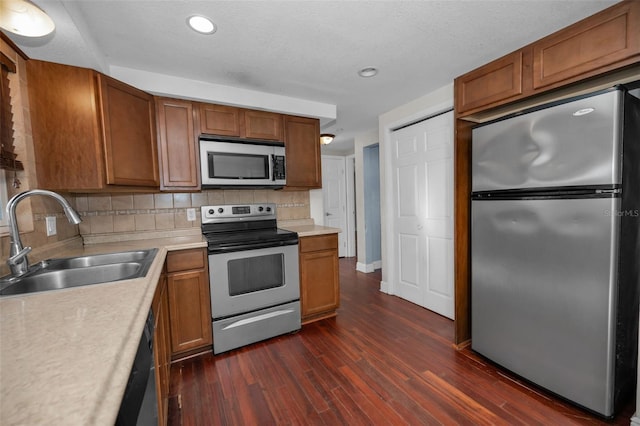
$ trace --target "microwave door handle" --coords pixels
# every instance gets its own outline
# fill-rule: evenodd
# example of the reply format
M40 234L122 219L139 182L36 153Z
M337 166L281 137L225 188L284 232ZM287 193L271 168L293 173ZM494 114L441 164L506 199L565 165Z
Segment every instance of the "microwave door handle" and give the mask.
M271 154L271 166L270 168L271 180L274 181L276 180L275 171L276 163L275 154Z

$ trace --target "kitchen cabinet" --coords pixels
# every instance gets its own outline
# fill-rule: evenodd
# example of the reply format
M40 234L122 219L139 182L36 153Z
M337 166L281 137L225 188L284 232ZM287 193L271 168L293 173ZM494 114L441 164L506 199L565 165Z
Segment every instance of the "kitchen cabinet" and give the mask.
M325 235L300 237L299 245L300 291L302 324L334 316L340 304L340 295L338 255L338 234L327 234Z
M241 136L246 138L266 140L283 141L283 132L282 115L277 113L244 109L241 113L242 120L241 123Z
M533 44L533 88L537 90L582 79L640 61L640 2L635 1L622 2L542 39Z
M156 98L156 105L160 157L161 177L160 190L200 190L199 171L199 153L198 142L195 132L194 107L192 102L181 100L165 98Z
M26 63L37 178L39 187L54 190L83 191L117 190L121 188L157 188L159 184L155 115L153 97L144 92L90 69L32 60Z
M293 116L284 116L284 138L286 154L286 162L287 188L295 189L298 188L310 189L322 187L321 161L319 123L318 119Z
M200 132L204 134L245 138L273 141L283 141L282 115L277 113L245 109L229 106L199 103L198 105L200 120Z
M200 117L200 133L204 134L240 137L240 108L228 106L208 104L201 103L197 105Z
M518 96L523 94L523 49L505 56L484 66L470 72L456 79L456 106L459 112L463 112L487 105L502 103L514 99Z
M212 323L206 249L202 248L168 252L166 261L171 337L172 355L174 359L209 349L212 344Z
M158 425L163 426L167 424L169 384L170 377L171 345L169 323L169 313L166 274L163 272L158 283L152 304L152 309L154 317L154 356L156 380L156 392L158 404Z
M640 62L640 1L623 1L613 6L509 54L465 74L455 79L455 92L456 112L460 115L466 115L502 105L609 72Z

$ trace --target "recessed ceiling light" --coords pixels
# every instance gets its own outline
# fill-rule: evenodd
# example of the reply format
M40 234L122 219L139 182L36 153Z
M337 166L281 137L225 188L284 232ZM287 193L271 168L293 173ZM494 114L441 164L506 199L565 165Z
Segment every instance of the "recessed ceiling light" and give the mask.
M195 15L188 18L187 22L190 27L195 31L204 34L211 34L215 33L217 29L215 25L209 18L199 15Z
M378 69L374 67L365 67L358 71L358 75L364 78L368 78L377 75L378 71Z
M588 114L594 111L595 109L591 107L589 107L587 108L581 109L573 113L573 116L580 116Z
M10 32L21 36L30 37L41 37L49 34L54 31L55 25L52 19L41 9L29 1L25 0L2 0L0 3L0 27Z

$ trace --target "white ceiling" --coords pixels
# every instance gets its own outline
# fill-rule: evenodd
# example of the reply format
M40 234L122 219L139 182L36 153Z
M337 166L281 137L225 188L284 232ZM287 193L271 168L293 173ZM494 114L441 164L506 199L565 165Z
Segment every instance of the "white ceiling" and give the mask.
M229 90L246 89L265 98L278 95L337 107L336 119L321 117L322 131L337 134L336 141L328 147L334 152L352 150L354 135L377 128L378 115L448 84L457 76L616 3L608 0L400 1L197 1L85 0L81 1L35 0L56 22L57 28L53 34L38 40L30 40L8 34L29 57L92 68L111 74L116 70L144 71L222 86ZM194 14L209 16L219 28L214 35L198 35L186 26L186 18ZM356 71L367 66L379 67L379 76L367 79L360 78ZM260 108L260 102L252 102L253 96L244 96L244 105ZM215 91L202 96L204 100L217 101ZM166 93L175 96L174 89L167 87Z

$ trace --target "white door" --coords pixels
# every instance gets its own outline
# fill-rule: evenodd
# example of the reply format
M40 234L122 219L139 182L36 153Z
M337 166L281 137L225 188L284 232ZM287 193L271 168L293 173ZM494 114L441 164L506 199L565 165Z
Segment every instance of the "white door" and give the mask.
M346 217L346 192L345 158L334 156L322 156L322 169L324 212L324 225L341 229L343 231L338 234L338 243L339 257L344 257L346 254L346 226L347 222Z
M392 148L393 186L395 195L394 204L394 236L398 248L395 254L396 272L395 282L398 296L450 318L454 316L453 255L453 112L449 112L393 132L391 136Z

